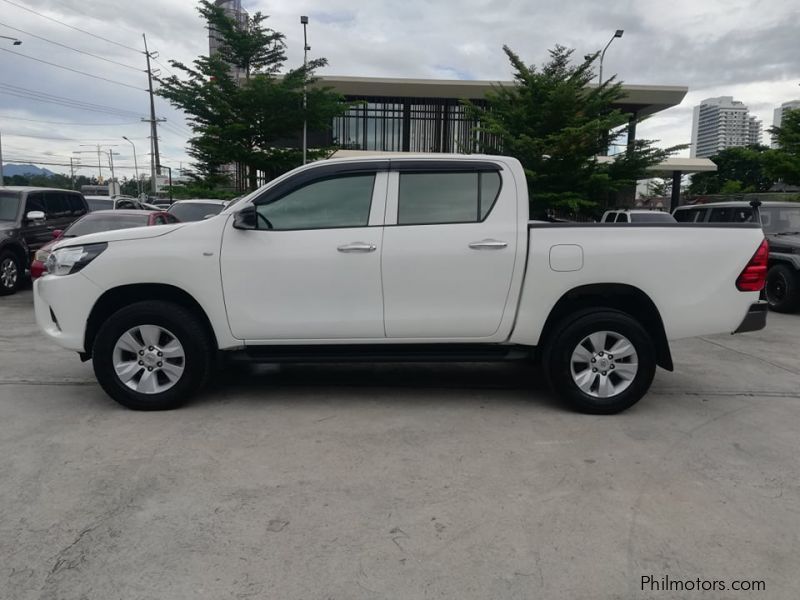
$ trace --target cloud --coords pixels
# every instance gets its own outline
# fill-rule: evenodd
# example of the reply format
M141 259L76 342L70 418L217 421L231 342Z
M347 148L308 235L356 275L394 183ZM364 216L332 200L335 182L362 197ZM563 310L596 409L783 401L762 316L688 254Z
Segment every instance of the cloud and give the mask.
M572 0L555 3L525 0L382 0L354 4L351 0L297 0L293 2L245 0L246 9L270 15L267 25L287 35L289 68L302 63L302 13L310 16L308 31L312 56L326 56L330 62L322 74L399 77L510 79L511 70L501 48L507 43L529 63L542 63L555 43L574 48L577 57L603 48L617 28L626 30L622 39L615 40L605 56L604 71L629 83L689 85L690 92L682 105L653 117L639 127L639 135L659 139L669 145L690 141L691 107L705 97L730 94L748 104L767 127L771 124L773 106L800 96L796 25L800 18L797 0L771 0L768 8L756 0L671 0L668 6L658 0ZM0 82L127 111L127 117L83 111L0 93L0 122L7 156L49 157L51 162L67 161L82 143L119 143L119 166L132 166L132 148L120 137L125 134L136 143L140 167L148 162L148 125L138 120L148 114L147 94L0 52ZM161 65L172 59L188 62L207 50L207 32L192 0L12 0L17 4L132 48L119 46L53 22L4 2L0 22L143 70L142 31L147 33L150 49L158 51ZM22 37L22 47L0 46L144 89L147 83L143 73L55 46L0 26L0 33ZM159 98L156 110L169 121L159 130L165 163L175 167L189 161L185 154L186 126L181 115ZM19 119L85 123L81 125L55 125ZM69 138L73 141L40 138Z

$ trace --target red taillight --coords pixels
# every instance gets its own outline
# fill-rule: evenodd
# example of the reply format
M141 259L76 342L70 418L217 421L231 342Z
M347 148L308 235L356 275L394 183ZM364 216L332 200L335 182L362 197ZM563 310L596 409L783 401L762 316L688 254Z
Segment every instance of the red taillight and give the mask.
M761 291L764 287L768 268L769 248L768 242L765 238L751 259L737 279L736 286L739 291L754 292Z

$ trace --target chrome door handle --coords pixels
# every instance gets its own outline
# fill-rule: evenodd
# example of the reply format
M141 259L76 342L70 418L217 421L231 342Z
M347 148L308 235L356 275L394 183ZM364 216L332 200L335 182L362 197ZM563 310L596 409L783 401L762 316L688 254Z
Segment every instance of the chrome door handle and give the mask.
M506 248L508 245L508 243L502 241L491 239L486 239L479 241L469 243L469 247L472 249L481 250L496 250Z
M364 252L371 252L375 251L377 247L373 244L366 243L362 242L352 242L354 243L345 244L337 247L337 251L345 253Z

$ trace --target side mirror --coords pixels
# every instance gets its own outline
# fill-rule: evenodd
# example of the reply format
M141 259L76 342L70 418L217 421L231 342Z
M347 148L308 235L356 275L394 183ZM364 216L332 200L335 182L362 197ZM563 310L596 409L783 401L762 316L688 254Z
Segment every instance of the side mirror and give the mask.
M256 208L252 205L246 207L234 214L233 227L237 229L246 230L253 230L257 229L257 217Z
M55 240L61 238L63 234L63 230L57 229L52 231L52 238Z
M27 213L26 218L29 221L45 221L45 213L42 211L31 211Z

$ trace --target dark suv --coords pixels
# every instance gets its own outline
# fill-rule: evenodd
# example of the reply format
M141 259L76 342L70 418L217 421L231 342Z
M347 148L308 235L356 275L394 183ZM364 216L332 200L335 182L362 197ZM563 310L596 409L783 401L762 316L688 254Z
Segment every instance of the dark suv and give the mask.
M27 187L0 187L0 295L12 294L17 290L36 250L53 239L53 232L64 229L75 220L89 212L86 200L80 193L67 190Z
M780 312L793 312L800 309L800 203L767 201L762 203L759 209L762 227L770 245L769 268L765 289L765 294L771 309ZM710 223L719 222L751 222L755 221L753 208L746 201L703 204L679 207L672 214L678 222Z

